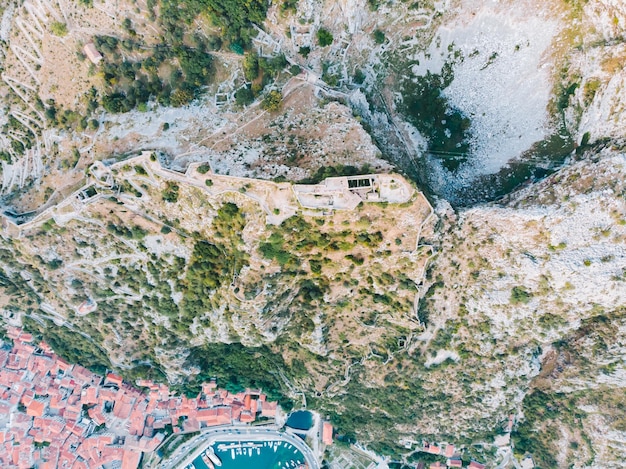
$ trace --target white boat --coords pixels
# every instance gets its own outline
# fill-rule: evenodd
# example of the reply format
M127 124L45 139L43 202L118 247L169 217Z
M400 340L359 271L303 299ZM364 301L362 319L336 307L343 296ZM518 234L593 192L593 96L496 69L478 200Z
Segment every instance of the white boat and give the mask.
M214 465L207 455L208 451L205 451L201 456L203 461L209 469L215 469L215 467Z
M221 460L215 453L212 448L210 448L204 453L208 456L215 466L219 467L223 465L222 464Z

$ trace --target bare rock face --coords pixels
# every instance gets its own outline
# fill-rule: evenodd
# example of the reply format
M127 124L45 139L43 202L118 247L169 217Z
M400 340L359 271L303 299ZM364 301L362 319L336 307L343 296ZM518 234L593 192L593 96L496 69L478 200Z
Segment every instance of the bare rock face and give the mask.
M5 323L20 324L49 341L69 360L95 367L114 368L133 376L148 372L190 389L211 373L306 403L329 416L342 435L405 463L415 463L423 441L453 442L469 456L497 464L531 455L540 467L618 467L626 457L624 334L626 327L626 157L623 151L626 119L626 5L623 1L457 0L405 2L369 0L302 0L292 7L275 1L245 52L231 43L209 49L211 81L175 102L159 94L182 78L181 57L170 56L157 67L148 60L165 35L156 15L129 1L97 1L95 5L25 1L3 10L0 34L2 40L1 123L0 308ZM104 96L124 100L160 72L150 98L124 112L105 111ZM348 187L312 184L331 174L382 173ZM219 32L199 14L183 43L215 39ZM97 41L106 58L94 64L81 52L89 41ZM403 197L384 197L384 188L368 186L377 177ZM266 68L250 77L250 57ZM103 67L107 63L126 68L122 77ZM428 187L431 201L413 185L416 180ZM312 183L296 190L288 183L305 179ZM342 446L333 457L345 462Z
M624 328L623 316L626 246L626 204L623 199L626 158L620 151L604 150L515 195L505 206L483 206L464 211L442 238L441 253L432 267L447 284L428 299L430 318L436 331L431 346L438 343L438 337L453 333L442 350L429 352L435 358L444 350L460 352L460 364L488 367L490 379L479 385L484 399L476 407L495 414L514 407L524 416L512 436L521 456L526 452L533 453L538 464L565 466L577 459L593 460L598 466L612 467L618 460L621 450L611 453L606 446L621 448L622 421L598 420L607 407L623 401L624 365L619 356L624 345L618 331ZM609 443L598 435L598 425L606 425L611 437ZM561 409L562 415L541 413L540 405ZM567 416L569 412L579 412L580 426ZM602 405L599 394L605 395L608 401ZM467 347L481 358L467 354Z

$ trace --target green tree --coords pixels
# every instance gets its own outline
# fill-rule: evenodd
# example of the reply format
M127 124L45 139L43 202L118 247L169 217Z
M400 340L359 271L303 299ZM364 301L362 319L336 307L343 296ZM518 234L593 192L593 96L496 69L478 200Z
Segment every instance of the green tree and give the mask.
M365 74L364 73L361 69L356 69L353 78L354 83L359 84L363 84L366 78Z
M261 107L266 110L272 112L279 110L282 104L282 95L280 91L271 90L265 97L261 103Z
M245 86L238 89L235 93L235 101L238 106L243 106L251 104L254 100L254 95L250 87Z
M102 99L102 105L108 112L117 113L128 112L131 108L125 94L120 92L116 92L109 95L105 95Z
M376 44L383 44L385 41L385 34L379 29L377 29L373 32L372 36Z
M212 16L216 25L222 28L223 37L232 42L240 41L245 45L250 44L252 24L262 24L265 19L267 9L269 2L262 0L206 0L206 4L209 12Z
M280 10L284 13L290 11L294 13L298 12L297 11L297 6L298 0L284 0L280 6Z
M245 57L243 61L243 65L244 75L247 81L251 81L255 80L258 76L259 72L259 65L258 56L254 53L248 53Z
M266 58L259 59L259 66L263 71L269 75L274 76L281 71L286 67L288 63L283 53L270 59L264 59Z
M328 45L332 44L333 40L334 40L333 36L329 31L324 28L319 28L316 34L316 35L319 46L324 47L328 46Z
M222 46L222 41L220 37L215 35L209 35L207 41L207 47L209 50L216 51L220 50Z
M175 47L174 52L180 64L181 68L184 73L186 82L194 89L204 85L208 84L212 76L212 57L203 51L182 46L184 47Z

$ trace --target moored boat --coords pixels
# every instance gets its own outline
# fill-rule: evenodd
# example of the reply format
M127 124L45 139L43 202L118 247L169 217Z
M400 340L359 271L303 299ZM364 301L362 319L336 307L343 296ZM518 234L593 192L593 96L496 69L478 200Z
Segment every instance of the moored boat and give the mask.
M200 455L203 461L209 469L215 469L215 467L213 463L209 458L207 454L209 452L207 451L206 451Z
M219 467L220 466L222 465L221 459L218 457L212 449L213 448L210 448L205 452L214 464L214 465Z

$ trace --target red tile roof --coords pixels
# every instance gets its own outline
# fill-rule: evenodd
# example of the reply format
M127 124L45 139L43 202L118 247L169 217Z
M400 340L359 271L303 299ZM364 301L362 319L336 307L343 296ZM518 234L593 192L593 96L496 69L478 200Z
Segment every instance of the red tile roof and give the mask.
M44 412L45 408L45 403L41 401L37 400L33 400L27 407L27 415L32 416L42 416Z
M81 396L81 405L90 405L98 403L97 395L98 389L94 386L90 386L82 391Z
M266 402L262 402L262 408L261 415L264 417L275 417L276 415L277 406L277 402L272 402L264 401Z
M429 446L425 448L425 451L431 454L435 454L436 455L441 453L441 448L435 445L429 445Z
M264 416L275 416L278 403L265 401L266 396L256 389L232 395L227 390L217 390L214 382L203 385L203 393L195 397L171 397L168 386L145 380L137 382L151 389L148 396L127 384L117 375L109 373L104 381L108 385L117 385L117 389L101 386L103 379L83 367L66 363L59 358L43 343L37 347L17 340L11 351L0 350L0 414L12 414L10 428L0 433L0 467L15 467L27 469L35 465L40 468L86 469L111 464L120 464L124 469L137 468L142 452L153 451L163 441L164 433L154 433L172 423L174 433L199 430L203 426L230 424L237 419L243 422L254 422L259 409ZM112 435L86 436L88 426L80 422L84 406L88 406L87 413L96 425L115 422L122 440ZM13 411L20 401L26 406L26 413ZM36 443L49 442L49 446L37 449L32 446ZM112 407L112 413L105 418L104 405ZM12 331L15 337L23 337L17 329ZM50 355L40 355L41 350L47 351ZM182 416L182 428L177 423ZM36 395L46 397L35 400ZM24 342L33 338L25 336Z
M430 464L429 468L432 469L446 469L446 465L440 462L436 462L432 464Z
M254 421L256 416L252 415L249 411L245 411L245 409L241 414L239 420L243 423L250 423Z
M448 444L445 449L444 456L447 458L451 458L454 454L455 449L454 445Z
M468 467L470 469L484 469L485 467L485 465L481 463L479 463L475 461L471 461Z
M116 385L121 386L123 382L123 378L120 376L116 374L112 373L108 373L105 379L105 384L111 383Z
M141 458L141 454L142 453L130 450L125 450L123 454L122 463L121 469L136 469L139 465L139 463Z

